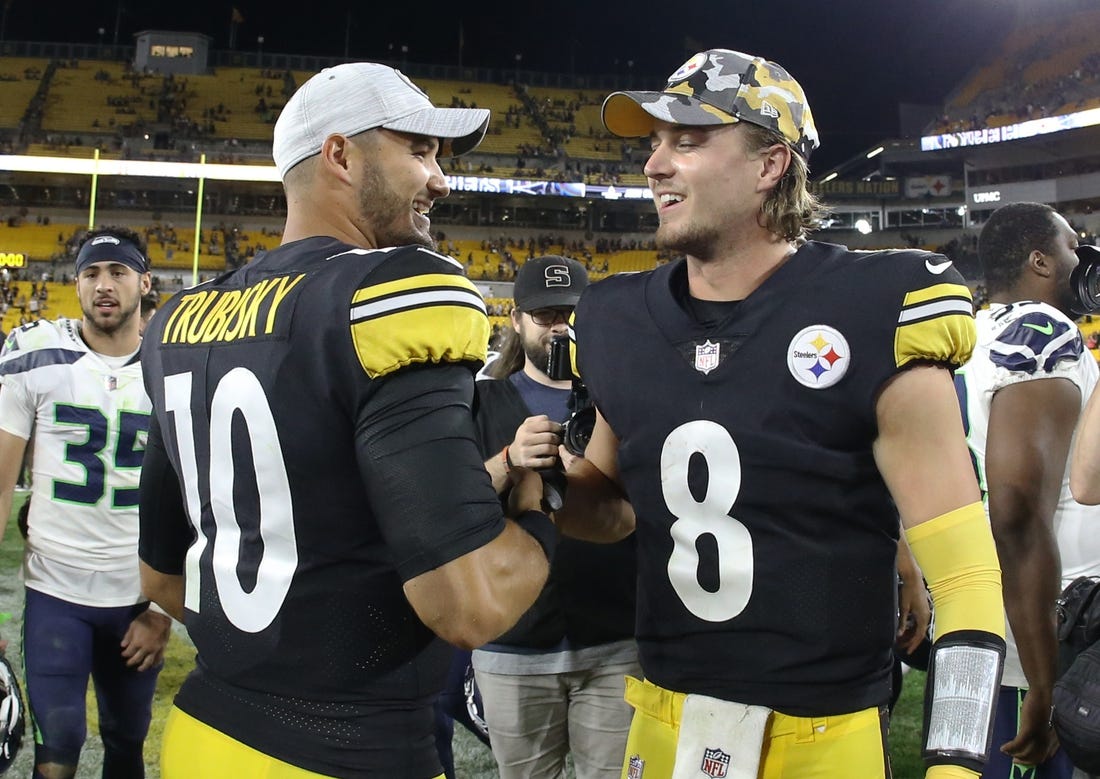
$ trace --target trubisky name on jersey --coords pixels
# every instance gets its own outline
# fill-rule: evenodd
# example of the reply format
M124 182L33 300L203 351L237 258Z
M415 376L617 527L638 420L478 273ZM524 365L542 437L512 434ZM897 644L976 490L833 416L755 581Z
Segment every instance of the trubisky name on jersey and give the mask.
M172 313L162 332L162 344L195 344L233 341L270 335L274 332L279 310L286 297L306 274L296 274L268 278L243 289L212 289L199 291L185 295Z

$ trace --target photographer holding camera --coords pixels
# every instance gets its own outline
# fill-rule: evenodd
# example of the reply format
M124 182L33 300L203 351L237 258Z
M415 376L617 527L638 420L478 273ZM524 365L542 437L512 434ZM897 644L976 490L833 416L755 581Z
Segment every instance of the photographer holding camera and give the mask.
M619 779L631 714L624 700L624 676L640 672L634 635L636 565L633 536L614 544L595 544L562 537L545 587L538 599L512 630L473 653L473 663L501 779L563 774L566 756L571 751L578 779ZM573 308L588 282L585 266L570 258L550 255L528 260L516 275L511 329L507 334L498 359L487 370L492 379L477 381L477 429L485 465L499 494L506 495L515 470L537 469L551 485L571 454L561 447L562 423L567 421L578 394L569 378L552 378L548 371L552 338L566 336Z

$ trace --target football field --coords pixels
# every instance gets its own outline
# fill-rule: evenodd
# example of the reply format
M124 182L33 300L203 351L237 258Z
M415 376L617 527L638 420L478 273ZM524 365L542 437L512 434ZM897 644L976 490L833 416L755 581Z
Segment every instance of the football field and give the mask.
M902 697L896 710L890 736L894 779L920 779L924 774L919 758L919 736L924 674L912 671L907 675ZM194 650L178 623L170 642L164 669L159 678L151 729L145 750L148 779L159 779L160 773L157 757L163 725L174 694L194 663ZM8 656L19 674L23 673L19 644L23 591L19 572L23 541L16 527L14 512L0 548L0 613L11 614L11 619L0 627L0 635L10 642ZM489 750L460 726L456 726L454 749L458 779L496 779L498 775ZM82 755L77 779L98 779L101 773L102 751L99 743L93 695L90 691L88 700L89 736ZM24 740L24 746L7 776L30 777L33 757L33 740L29 731ZM378 777L370 779L405 779L401 777ZM15 509L22 503L21 497L16 496Z

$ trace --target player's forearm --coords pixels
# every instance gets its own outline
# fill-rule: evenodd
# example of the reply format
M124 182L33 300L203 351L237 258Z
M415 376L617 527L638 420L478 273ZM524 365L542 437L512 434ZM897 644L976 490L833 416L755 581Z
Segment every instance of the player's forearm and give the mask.
M555 522L562 534L577 539L602 543L619 541L632 533L635 527L635 516L633 508L619 487L588 460L578 459L570 467L567 473L567 487L564 505L554 515Z
M1017 645L1022 668L1032 691L1049 697L1055 680L1057 649L1053 605L1059 595L1060 565L1058 551L1052 534L1042 523L1036 522L1012 532L994 533L1001 564L1005 611Z
M170 616L177 620L182 622L184 618L184 605L185 585L183 576L166 574L158 571L142 561L139 565L142 592L144 597L155 603Z
M503 532L491 542L447 564L409 580L404 587L406 596L424 624L445 640L461 648L473 649L495 639L513 626L540 594L549 573L549 561L543 548L533 536L510 519Z

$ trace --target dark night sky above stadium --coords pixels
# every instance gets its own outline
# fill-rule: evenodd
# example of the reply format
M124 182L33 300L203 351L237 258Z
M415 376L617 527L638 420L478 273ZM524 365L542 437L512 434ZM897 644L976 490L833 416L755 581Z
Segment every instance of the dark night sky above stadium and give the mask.
M1017 6L1081 7L1083 0L703 0L674 2L651 0L518 0L387 2L376 0L313 2L254 0L94 0L45 3L40 0L5 0L4 39L77 42L105 41L130 45L137 31L153 29L202 32L212 37L214 49L228 48L233 7L244 17L236 31L236 49L255 50L274 52L327 55L357 59L399 59L401 45L408 46L408 61L458 65L461 50L462 64L514 69L518 53L522 68L562 72L622 74L640 88L655 88L695 50L712 47L731 48L764 56L785 66L805 87L824 143L810 162L820 172L898 132L898 103L937 104L1012 27Z

